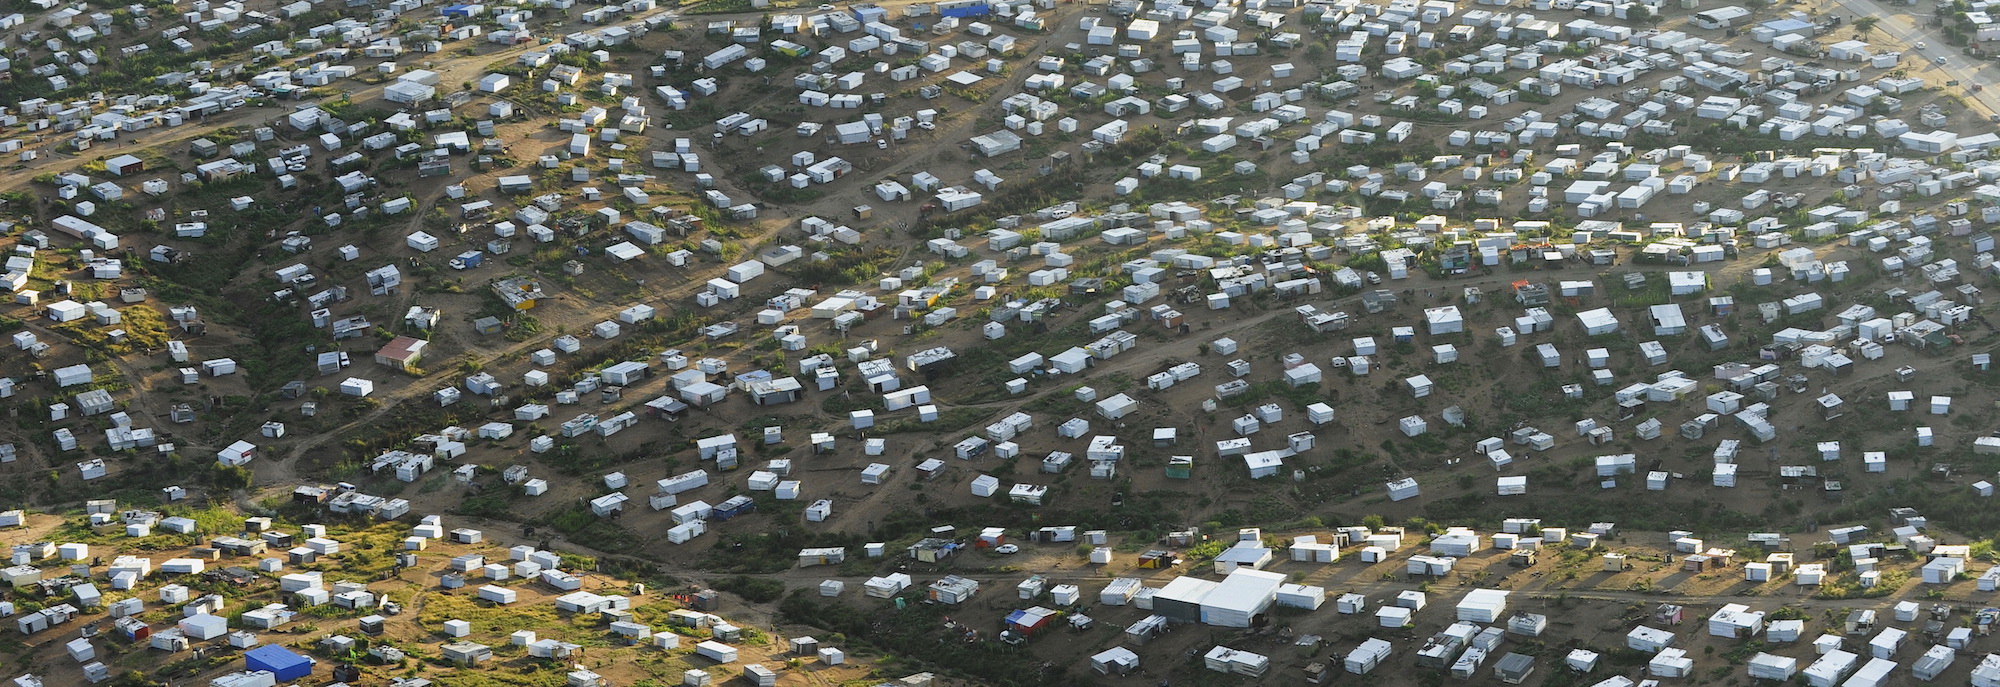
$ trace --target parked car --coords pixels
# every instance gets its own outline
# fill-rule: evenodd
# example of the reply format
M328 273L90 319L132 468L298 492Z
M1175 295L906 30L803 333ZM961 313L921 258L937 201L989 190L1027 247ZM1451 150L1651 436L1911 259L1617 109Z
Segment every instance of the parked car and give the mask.
M1018 545L1010 543L1007 543L994 548L994 552L998 554L1012 554L1017 553L1020 549Z

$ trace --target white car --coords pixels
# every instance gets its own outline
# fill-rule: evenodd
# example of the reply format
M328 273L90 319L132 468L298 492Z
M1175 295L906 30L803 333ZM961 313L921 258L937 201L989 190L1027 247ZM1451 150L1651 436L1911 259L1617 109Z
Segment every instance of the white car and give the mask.
M1921 41L1914 44L1914 48L1919 51L1923 50L1927 48L1927 43Z
M832 11L836 9L835 5L831 4L822 4L817 7L821 11Z
M1009 543L995 547L994 552L998 554L1016 554L1020 549L1018 545Z

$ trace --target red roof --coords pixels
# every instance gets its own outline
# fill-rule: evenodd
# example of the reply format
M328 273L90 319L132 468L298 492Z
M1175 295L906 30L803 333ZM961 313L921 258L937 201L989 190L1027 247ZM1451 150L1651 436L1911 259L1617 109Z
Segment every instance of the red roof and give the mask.
M378 358L400 362L406 362L417 357L428 342L423 340L405 336L398 336L387 343L375 354Z

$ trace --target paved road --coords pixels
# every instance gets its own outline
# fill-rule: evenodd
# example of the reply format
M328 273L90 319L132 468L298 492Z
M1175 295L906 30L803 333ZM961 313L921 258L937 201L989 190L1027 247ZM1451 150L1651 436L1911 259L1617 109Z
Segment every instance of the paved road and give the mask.
M1907 55L1916 55L1915 63L1904 63L1913 75L1923 78L1932 86L1941 87L1948 81L1957 81L1962 85L1958 90L1970 109L1983 118L2000 113L2000 96L1991 91L1974 93L1965 87L1975 84L2000 83L2000 66L1968 57L1945 42L1941 30L1924 26L1925 15L1911 14L1909 10L1928 10L1928 2L1914 8L1892 8L1875 0L1833 0L1828 9L1836 8L1851 22L1855 17L1872 16L1879 19L1870 37L1879 40L1885 36L1909 47ZM1946 58L1946 64L1941 66L1935 63L1938 57ZM1926 46L1920 50L1915 47L1920 42Z

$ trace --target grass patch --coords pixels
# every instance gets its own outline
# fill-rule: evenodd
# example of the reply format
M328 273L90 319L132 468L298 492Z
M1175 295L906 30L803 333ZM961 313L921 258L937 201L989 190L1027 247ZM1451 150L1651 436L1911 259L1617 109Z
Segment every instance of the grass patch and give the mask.
M1059 665L1044 667L1027 649L994 642L947 641L943 624L945 616L957 610L947 606L915 603L904 609L884 612L877 603L865 609L837 602L822 603L811 590L800 589L787 596L779 609L786 619L841 633L852 639L863 640L911 662L918 662L943 676L968 678L998 687L1020 687L1070 683L1065 679L1066 667Z
M1295 387L1282 380L1270 380L1251 384L1246 392L1223 401L1223 405L1236 408L1260 405L1268 399L1280 398L1299 408L1328 400L1320 393L1320 383L1310 383Z
M736 594L753 603L770 603L778 600L783 596L785 589L784 583L774 579L744 575L738 575L709 581L711 586L718 590Z
M1860 587L1858 574L1853 573L1843 574L1829 581L1823 581L1814 595L1814 599L1837 600L1881 598L1895 594L1910 579L1907 570L1880 570L1880 579L1874 587Z
M505 519L513 513L513 504L518 490L510 488L497 488L464 499L452 510L456 514L494 519Z
M440 591L427 594L418 615L419 625L437 630L442 641L442 624L448 620L464 620L472 624L475 638L484 633L491 638L484 643L493 643L492 639L503 640L517 630L533 630L540 636L590 647L609 646L602 621L593 614L562 615L550 604L525 604L501 605L478 599L469 588L447 592Z
M745 13L754 11L750 0L707 0L686 7L683 12L689 15L718 14L730 14Z
M951 433L976 425L997 413L997 409L991 408L963 407L941 411L935 421L924 422L914 417L909 417L877 425L871 435L885 435L914 432L928 432Z
M580 545L603 551L614 551L629 548L638 537L629 530L607 519L599 517L582 502L577 502L569 508L547 516L544 521L546 525L564 534L567 539Z

